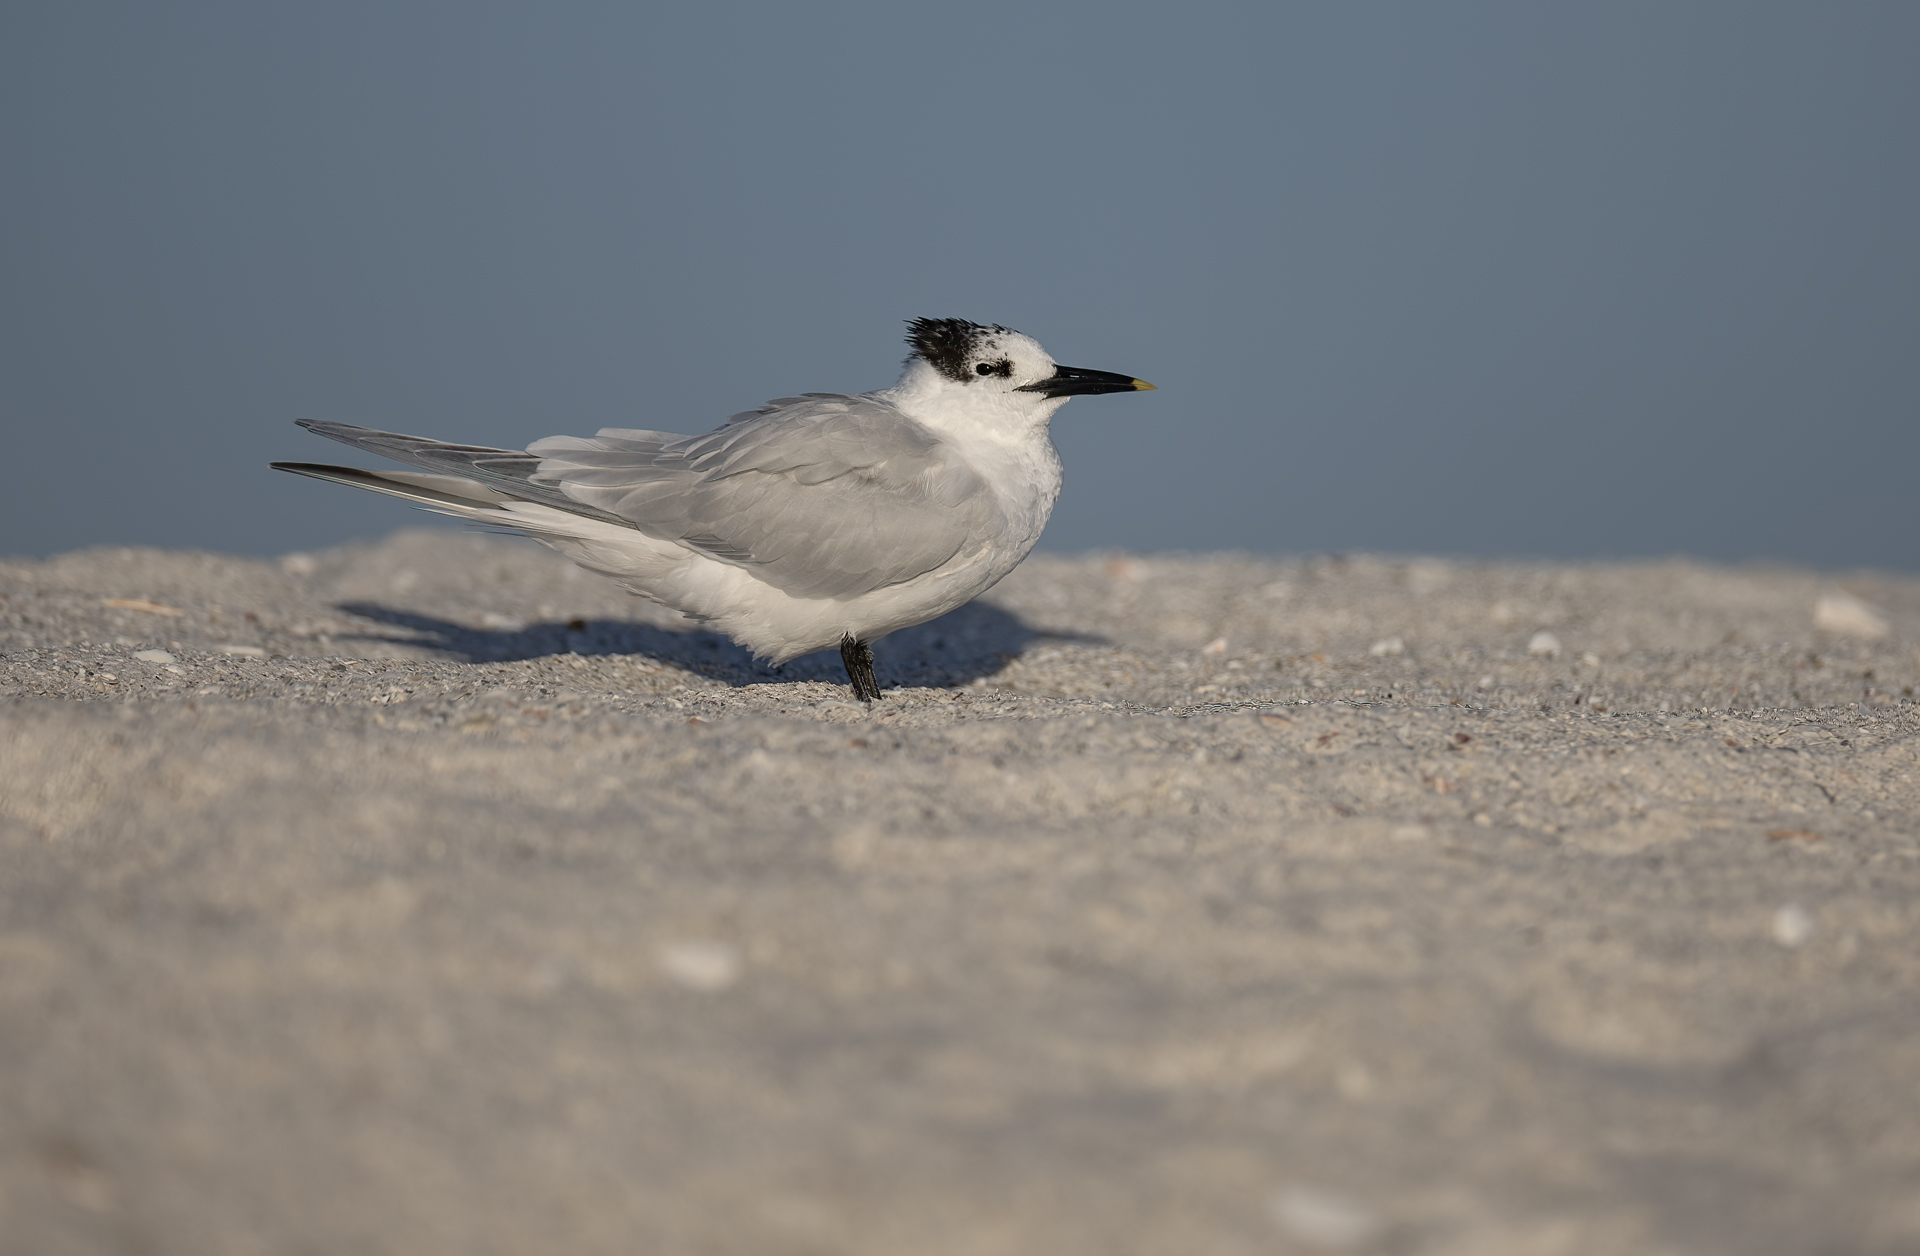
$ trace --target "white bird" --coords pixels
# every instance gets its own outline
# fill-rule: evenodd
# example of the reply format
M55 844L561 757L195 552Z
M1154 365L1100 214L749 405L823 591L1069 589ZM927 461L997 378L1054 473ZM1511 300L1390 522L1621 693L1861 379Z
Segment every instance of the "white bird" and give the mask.
M635 593L681 612L775 664L837 644L856 697L878 699L871 642L960 607L1004 577L1029 553L1041 534L1061 487L1061 465L1047 428L1054 414L1071 396L1154 388L1130 376L1058 365L1034 339L1008 328L953 318L911 321L911 353L895 386L866 394L815 393L779 398L699 436L607 427L592 438L554 436L534 441L524 452L447 443L335 423L300 421L308 430L422 469L426 474L276 462L273 468L389 494L445 514L520 531Z

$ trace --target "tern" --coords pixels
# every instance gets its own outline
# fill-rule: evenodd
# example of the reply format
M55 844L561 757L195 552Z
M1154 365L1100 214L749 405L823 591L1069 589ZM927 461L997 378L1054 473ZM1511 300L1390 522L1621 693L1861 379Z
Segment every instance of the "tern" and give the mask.
M517 451L444 442L332 422L299 421L308 430L419 470L381 471L281 461L272 468L396 496L440 513L521 532L637 594L672 608L777 665L837 645L855 696L866 703L883 696L874 674L873 642L962 606L1011 572L1038 541L1061 489L1062 467L1048 430L1053 415L1074 396L1154 389L1130 375L1058 365L1033 338L1008 328L951 318L911 320L904 371L893 387L862 394L814 393L778 398L698 436L606 427L592 437L550 436Z

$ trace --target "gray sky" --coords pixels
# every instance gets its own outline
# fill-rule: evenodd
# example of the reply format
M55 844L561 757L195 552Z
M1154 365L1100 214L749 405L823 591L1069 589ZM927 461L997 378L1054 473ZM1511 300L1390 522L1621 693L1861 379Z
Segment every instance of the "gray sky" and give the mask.
M290 424L307 416L500 446L610 425L698 431L774 395L891 384L907 317L957 316L1021 327L1067 363L1140 374L1162 391L1073 401L1054 423L1068 482L1045 543L1054 548L1342 550L1577 557L1671 554L1920 570L1920 6L1912 3L1491 3L879 4L115 3L15 0L0 18L0 409L14 470L0 502L0 553L41 554L108 542L274 554L433 520L369 494L268 472L269 459L354 460Z

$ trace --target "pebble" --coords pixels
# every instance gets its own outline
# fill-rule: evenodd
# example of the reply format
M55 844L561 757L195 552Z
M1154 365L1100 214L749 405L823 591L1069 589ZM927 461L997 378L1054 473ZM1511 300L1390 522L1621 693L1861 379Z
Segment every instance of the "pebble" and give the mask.
M1771 925L1772 936L1779 945L1791 949L1797 949L1809 940L1815 928L1811 915L1799 903L1789 903L1780 907L1774 914Z
M136 652L131 656L137 660L158 665L174 664L177 660L175 656L166 650L158 649L148 649Z
M1818 595L1814 611L1815 626L1824 631L1871 640L1885 638L1890 631L1889 621L1879 609L1856 597L1838 590L1831 590Z
M1367 652L1373 656L1397 656L1404 652L1405 646L1401 637L1391 636L1374 641Z
M1270 1211L1277 1224L1289 1237L1313 1246L1330 1249L1353 1248L1365 1242L1378 1230L1378 1222L1371 1212L1345 1195L1313 1186L1292 1185L1275 1192L1270 1201Z
M1562 644L1554 633L1542 630L1533 634L1528 644L1528 654L1535 656L1558 657L1562 651Z
M181 617L185 613L178 608L144 599L132 598L111 598L102 600L101 605L109 609L126 610L171 617Z
M659 968L667 978L688 989L710 993L724 990L736 984L741 975L743 964L738 949L724 943L705 941L686 941L667 944L661 947L656 957Z

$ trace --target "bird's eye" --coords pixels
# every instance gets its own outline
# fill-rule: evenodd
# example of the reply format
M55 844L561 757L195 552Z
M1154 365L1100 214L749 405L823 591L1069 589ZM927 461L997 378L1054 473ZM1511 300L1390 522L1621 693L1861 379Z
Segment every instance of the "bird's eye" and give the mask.
M994 365L982 362L976 366L976 373L981 376L989 376L995 373Z
M1011 377L1013 367L1010 359L1003 359L995 362L983 362L976 365L976 374L980 376L992 376Z

